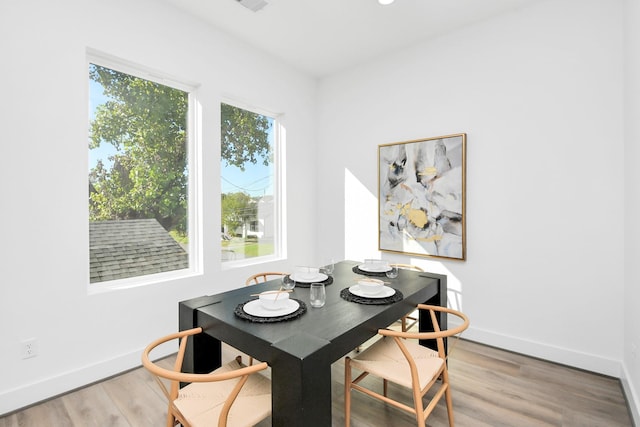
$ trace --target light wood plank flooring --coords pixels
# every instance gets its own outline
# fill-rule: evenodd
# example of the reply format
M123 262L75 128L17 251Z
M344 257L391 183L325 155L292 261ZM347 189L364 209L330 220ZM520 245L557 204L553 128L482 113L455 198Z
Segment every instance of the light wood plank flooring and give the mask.
M619 380L543 361L460 339L449 360L456 424L460 427L507 426L511 427L542 426L610 427L621 426L633 426ZM0 427L63 426L101 427L114 426L163 426L165 422L166 404L156 384L147 372L140 368L0 418ZM416 425L411 416L353 391L352 427L374 426L399 427ZM333 364L333 426L344 426L343 391L343 361ZM428 426L448 426L445 406L442 401L428 420ZM401 388L390 386L390 394L396 397L405 397L409 403L410 394ZM266 420L258 426L267 427L271 425L270 420ZM229 349L225 349L225 357L233 356ZM172 358L162 361L169 364Z

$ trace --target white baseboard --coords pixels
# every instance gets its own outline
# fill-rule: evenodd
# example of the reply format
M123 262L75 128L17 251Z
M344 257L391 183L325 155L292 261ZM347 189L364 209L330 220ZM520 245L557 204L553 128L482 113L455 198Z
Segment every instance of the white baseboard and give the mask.
M87 385L110 377L140 366L141 362L141 356L143 349L136 351L70 371L65 372L8 390L0 392L0 417L9 413L68 392ZM159 350L153 356L162 357L173 353L176 349L168 349L164 351Z
M471 327L463 333L462 337L469 340L538 358L565 365L617 378L621 378L622 368L621 361L602 357L597 355L581 352L570 349L497 333L472 327ZM456 325L452 318L451 324Z
M620 378L627 400L630 410L633 422L635 426L640 426L640 396L633 386L633 384L629 381L629 377L627 369L624 363L622 369L622 374Z

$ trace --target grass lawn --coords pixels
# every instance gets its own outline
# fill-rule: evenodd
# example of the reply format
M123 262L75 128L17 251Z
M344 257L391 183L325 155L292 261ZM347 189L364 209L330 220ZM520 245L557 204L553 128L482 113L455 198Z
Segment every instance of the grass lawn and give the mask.
M246 241L240 238L234 238L230 241L222 241L222 248L234 251L238 255L243 255L244 258L249 258L273 254L274 252L274 248L273 244L265 243L260 243L253 241Z

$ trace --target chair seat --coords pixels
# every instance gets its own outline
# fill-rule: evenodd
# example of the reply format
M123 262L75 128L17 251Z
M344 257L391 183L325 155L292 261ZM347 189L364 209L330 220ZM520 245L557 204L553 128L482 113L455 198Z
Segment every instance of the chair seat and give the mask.
M429 315L433 326L433 331L414 333L384 329L377 330L380 338L370 347L355 357L346 356L345 361L345 427L350 427L351 403L351 391L357 391L414 415L418 427L426 427L426 421L442 397L445 399L450 427L454 426L453 406L448 372L446 362L445 339L459 335L470 326L468 317L460 311L436 305L418 304L416 308ZM403 402L390 398L387 392L389 381L412 390L413 408ZM384 379L382 394L366 386L361 381L370 374ZM441 329L438 315L456 316L462 323L456 327ZM419 340L435 340L437 351L419 345ZM355 377L352 369L363 371ZM426 398L431 389L434 393ZM429 399L425 407L425 398Z
M350 365L356 369L367 372L405 387L412 388L412 381L410 368L406 358L392 337L383 337L364 351L353 358ZM424 388L434 377L438 375L445 361L439 357L437 352L423 346L412 340L403 340L403 343L411 354L416 364L419 375L420 389Z
M177 398L174 402L176 406L193 427L217 426L219 416L225 401L239 380L240 379L218 382L194 382L181 389ZM271 414L271 382L261 374L250 375L231 408L228 419L228 426L235 426L242 427L256 424ZM234 360L213 371L219 373L240 369L244 366Z

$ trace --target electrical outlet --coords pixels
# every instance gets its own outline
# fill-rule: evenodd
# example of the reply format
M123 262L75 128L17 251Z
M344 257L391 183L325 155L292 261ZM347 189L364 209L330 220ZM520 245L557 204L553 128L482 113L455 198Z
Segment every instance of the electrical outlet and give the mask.
M22 359L26 359L34 357L38 355L37 339L33 338L32 339L26 340L21 343L21 351Z

